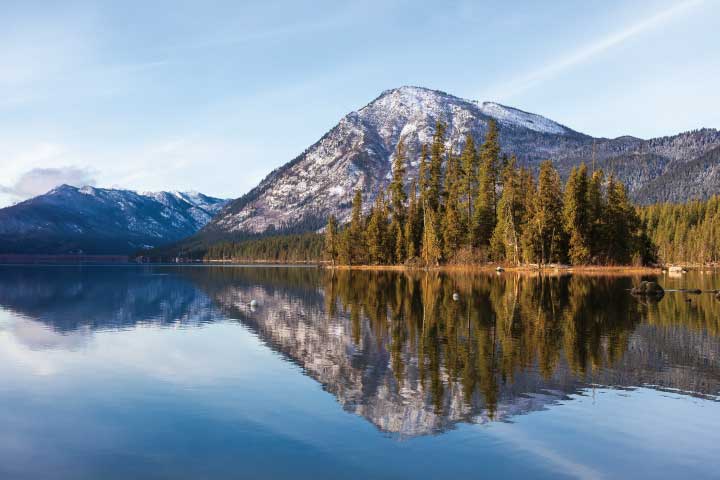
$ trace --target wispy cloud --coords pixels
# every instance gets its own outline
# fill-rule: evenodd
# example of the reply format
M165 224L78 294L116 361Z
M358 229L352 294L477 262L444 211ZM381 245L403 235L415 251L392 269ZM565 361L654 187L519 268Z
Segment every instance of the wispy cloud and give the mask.
M675 18L680 14L702 4L706 0L685 0L643 19L619 31L614 32L608 35L558 58L539 68L514 79L495 89L491 89L493 99L502 100L512 97L534 87L568 69L574 66L588 61L596 56L622 44L632 38L640 34L658 27Z
M0 193L8 194L19 200L23 200L38 195L45 193L57 186L64 184L76 186L92 185L95 184L94 173L88 169L69 166L71 167L49 168L35 168L21 175L13 185L0 186Z

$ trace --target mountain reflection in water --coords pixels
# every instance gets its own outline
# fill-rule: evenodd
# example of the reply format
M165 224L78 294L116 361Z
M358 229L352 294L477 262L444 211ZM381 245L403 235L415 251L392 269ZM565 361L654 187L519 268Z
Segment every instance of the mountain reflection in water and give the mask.
M552 276L325 271L314 268L185 268L163 267L131 268L34 268L4 267L0 276L0 305L25 321L14 325L14 335L32 348L72 348L96 330L132 328L139 324L190 328L232 318L254 332L264 343L322 385L348 411L360 415L384 432L404 437L443 432L461 422L476 423L511 420L513 416L541 410L595 387L631 388L644 386L717 401L720 390L720 303L710 295L694 296L689 303L683 295L669 293L661 301L645 301L632 297L627 290L641 278L566 275ZM696 277L704 288L718 288L718 276Z

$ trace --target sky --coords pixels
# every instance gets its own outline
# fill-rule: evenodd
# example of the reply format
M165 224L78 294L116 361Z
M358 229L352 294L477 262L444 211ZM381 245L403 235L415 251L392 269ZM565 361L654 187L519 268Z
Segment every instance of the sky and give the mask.
M653 0L628 2L619 0L482 2L478 1L242 1L0 1L0 206L8 206L64 183L141 190L192 190L233 199L249 190L270 171L299 155L349 112L361 108L385 90L409 84L437 89L468 99L497 102L539 114L593 136L614 137L628 134L648 139L703 127L720 128L720 96L717 85L720 74L720 0Z

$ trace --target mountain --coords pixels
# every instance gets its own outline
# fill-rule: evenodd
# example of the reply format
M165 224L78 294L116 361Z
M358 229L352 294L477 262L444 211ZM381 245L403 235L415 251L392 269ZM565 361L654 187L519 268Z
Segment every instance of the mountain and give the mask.
M289 232L320 229L330 213L344 220L348 219L353 191L362 187L366 205L370 205L377 191L388 184L393 153L400 138L405 142L411 162L408 171L409 181L417 175L418 159L421 146L430 142L437 121L448 124L447 147L457 152L462 148L467 134L482 142L491 119L497 121L501 146L504 153L516 155L521 164L536 168L542 160L552 159L563 176L582 161L615 174L628 185L632 197L641 204L661 199L684 200L693 196L706 196L718 191L718 157L710 153L720 145L720 131L713 129L704 129L667 137L645 140L629 136L612 139L591 137L544 117L496 103L465 100L440 91L417 87L402 87L384 92L366 106L343 117L337 125L295 159L270 173L257 187L231 203L192 240L196 243L211 239L236 237L279 231ZM692 174L677 175L687 168L692 168Z
M96 188L88 186L80 188L67 185L62 185L45 194L0 210L0 253L20 254L25 253L59 254L64 253L109 254L131 253L141 248L153 247L182 239L195 233L210 221L228 201L193 192L166 192L142 193L126 190Z

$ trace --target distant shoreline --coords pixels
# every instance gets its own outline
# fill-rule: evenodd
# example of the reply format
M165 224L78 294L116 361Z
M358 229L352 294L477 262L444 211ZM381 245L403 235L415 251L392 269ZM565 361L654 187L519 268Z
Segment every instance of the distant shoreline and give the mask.
M95 255L73 254L0 254L0 264L11 265L34 265L51 264L49 265L64 264L76 265L85 264L118 264L133 263L131 259L128 255Z
M669 265L653 267L623 266L578 266L550 264L541 268L536 265L510 266L495 263L479 264L447 264L430 267L422 267L406 265L332 265L326 261L285 261L241 259L229 260L194 260L158 262L151 259L142 262L125 255L74 255L52 254L0 254L0 265L81 265L86 264L103 265L153 265L236 266L240 265L257 266L301 266L322 268L330 270L347 271L439 272L450 273L477 273L564 274L601 275L656 275L667 272ZM690 263L679 263L685 268L693 270L719 270L720 266L715 264L702 265Z
M546 266L542 268L531 266L504 266L496 264L474 265L443 265L426 268L420 268L401 265L339 265L333 266L324 264L324 268L339 270L378 271L431 271L455 273L522 273L526 274L539 273L568 273L609 275L614 274L620 275L633 274L659 274L663 273L663 268L659 267L613 266Z

